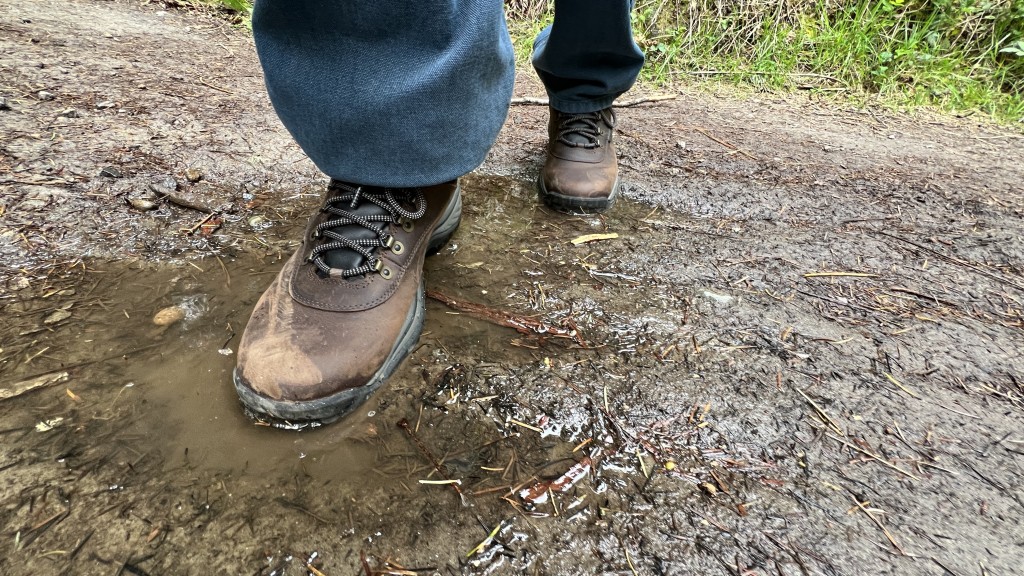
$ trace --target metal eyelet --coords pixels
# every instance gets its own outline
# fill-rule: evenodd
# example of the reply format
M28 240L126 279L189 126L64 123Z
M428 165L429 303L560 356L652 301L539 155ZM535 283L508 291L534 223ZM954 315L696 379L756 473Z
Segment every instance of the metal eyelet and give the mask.
M401 226L403 230L407 233L412 232L414 225L411 220L403 219L401 222Z
M397 255L404 253L404 244L399 241L395 241L391 247L392 252Z
M384 266L379 271L380 276L386 280L390 280L393 275L391 268Z

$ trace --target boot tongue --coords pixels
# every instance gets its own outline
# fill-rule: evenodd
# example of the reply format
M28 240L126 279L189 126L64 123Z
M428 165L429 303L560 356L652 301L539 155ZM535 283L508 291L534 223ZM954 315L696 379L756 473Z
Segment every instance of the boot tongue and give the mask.
M339 269L354 269L365 263L364 257L351 249L342 248L326 252L321 256L329 267ZM381 230L388 224L385 222L372 222L374 230L369 229L359 224L350 224L328 229L344 237L352 240L373 239L378 237L377 231ZM365 200L360 200L358 205L355 209L347 202L341 203L339 207L355 215L363 217L388 215L388 211L372 202Z

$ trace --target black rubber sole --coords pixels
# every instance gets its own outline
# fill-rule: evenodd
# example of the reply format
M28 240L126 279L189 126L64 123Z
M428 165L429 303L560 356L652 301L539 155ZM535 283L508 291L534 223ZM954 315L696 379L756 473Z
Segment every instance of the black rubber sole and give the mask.
M598 213L608 210L614 203L621 183L617 177L607 198L588 198L563 195L546 189L542 177L538 177L536 182L539 199L545 204L559 211L575 214L587 214Z
M416 298L403 325L398 339L381 367L364 386L340 391L330 396L306 401L286 401L271 399L257 393L242 381L236 369L233 373L234 386L248 416L258 421L279 428L297 430L316 427L336 421L352 412L366 401L388 379L416 345L422 332L425 313L425 291L421 280ZM435 253L446 245L460 224L462 204L460 190L456 189L455 200L447 207L439 225L432 234L428 246L427 254Z

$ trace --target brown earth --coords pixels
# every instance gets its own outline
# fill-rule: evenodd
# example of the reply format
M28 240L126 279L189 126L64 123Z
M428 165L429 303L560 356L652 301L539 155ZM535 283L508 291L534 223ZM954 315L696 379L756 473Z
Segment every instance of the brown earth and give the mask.
M581 339L520 334L432 302L420 346L381 392L345 422L299 433L256 427L242 415L230 384L233 349L253 303L291 249L324 181L280 127L265 97L250 37L215 18L124 1L9 0L0 9L0 234L0 397L32 380L42 386L0 402L0 574L519 574L1017 574L1023 557L1024 349L1024 175L1021 134L967 118L895 115L814 101L814 96L742 98L683 92L671 100L620 108L619 151L627 185L624 199L606 217L561 217L537 206L532 184L545 142L543 106L516 105L487 163L465 181L466 210L454 243L428 262L427 288L567 331L577 326ZM186 318L166 328L152 324L152 315L174 305ZM517 96L543 95L529 71L521 72ZM443 484L425 452L441 460L463 495ZM575 246L569 240L594 232L619 236ZM405 418L417 439L395 425Z

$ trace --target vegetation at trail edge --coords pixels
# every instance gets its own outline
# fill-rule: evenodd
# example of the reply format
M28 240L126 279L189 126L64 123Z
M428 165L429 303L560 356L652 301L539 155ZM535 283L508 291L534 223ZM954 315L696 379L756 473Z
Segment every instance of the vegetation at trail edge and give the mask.
M841 93L857 100L871 95L886 103L903 106L929 105L960 114L978 110L1005 122L1024 122L1024 0L635 0L634 33L649 59L641 80L660 87L706 79L747 85L766 90L815 89ZM506 0L510 27L520 60L527 62L533 35L553 19L553 3L548 0ZM243 13L248 11L248 0L214 0Z

